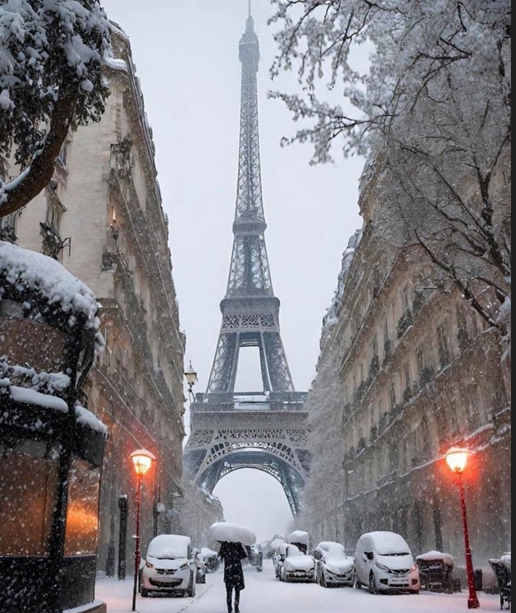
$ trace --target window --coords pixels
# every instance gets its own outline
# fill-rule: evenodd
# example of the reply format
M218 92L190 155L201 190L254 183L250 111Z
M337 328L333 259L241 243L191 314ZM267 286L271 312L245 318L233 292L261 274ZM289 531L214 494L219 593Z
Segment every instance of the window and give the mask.
M372 349L373 357L378 356L379 353L378 338L376 335L373 340L372 347Z
M85 461L77 458L73 458L70 474L69 498L68 503L66 525L65 556L95 555L97 550L98 516L100 477L100 468L92 466Z
M405 367L404 373L405 379L405 387L406 389L410 389L412 384L412 380L410 372L410 366L408 363Z
M437 330L440 363L443 368L450 363L450 356L449 341L447 332L447 328L446 324L439 326Z
M389 335L389 331L388 318L386 318L384 322L384 341L387 342L388 342L390 337Z
M58 475L58 452L44 443L30 440L17 442L13 446L0 444L0 469L2 477L0 481L0 498L2 502L2 520L0 524L0 557L4 556L44 556L49 554L49 541L57 497ZM20 486L26 482L27 487Z
M390 396L391 408L393 409L396 407L397 403L396 390L395 385L393 382L391 385L390 392Z
M13 243L17 242L16 229L16 225L17 215L13 214L0 219L0 240Z
M411 305L410 300L410 292L408 287L404 287L402 291L402 300L403 312L405 313L410 310Z
M419 372L420 375L422 375L425 369L425 355L424 348L425 347L421 346L417 349L417 360Z

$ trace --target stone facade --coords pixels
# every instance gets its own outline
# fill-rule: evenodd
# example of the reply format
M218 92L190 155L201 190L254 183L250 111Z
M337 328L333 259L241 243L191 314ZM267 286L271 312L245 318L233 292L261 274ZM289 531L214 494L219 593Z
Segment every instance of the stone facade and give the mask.
M445 452L454 445L466 445L477 452L468 475L468 499L476 567L488 568L488 560L511 548L510 424L511 414L510 364L498 333L489 327L456 290L440 291L430 281L432 271L427 259L419 246L394 247L376 233L376 204L382 201L372 178L362 195L361 208L365 221L361 243L348 251L335 304L325 322L317 377L305 406L311 415L311 445L315 458L301 523L311 529L315 540L339 540L352 553L360 535L372 530L393 530L405 536L416 554L438 549L465 559L459 491L443 460Z
M150 449L157 456L157 466L144 480L142 504L143 549L155 533L169 530L174 498L181 490L184 399L183 384L185 338L181 332L168 240L168 221L163 211L154 158L155 150L144 108L143 98L132 60L129 41L119 30L113 38L117 56L126 62L116 62L107 75L111 85L111 93L102 122L77 130L63 147L52 184L17 217L3 221L4 231L13 234L20 245L53 256L94 291L101 305L101 327L106 346L85 387L83 401L110 429L103 471L100 517L99 568L113 574L116 566L120 496L129 496L129 532L127 540L127 565L132 560L133 550L135 479L129 453L140 448Z

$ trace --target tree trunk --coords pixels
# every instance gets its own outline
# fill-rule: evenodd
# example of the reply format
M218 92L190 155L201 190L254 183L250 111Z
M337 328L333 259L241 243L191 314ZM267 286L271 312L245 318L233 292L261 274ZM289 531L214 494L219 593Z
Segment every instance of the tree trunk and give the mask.
M51 181L54 173L55 163L72 124L77 100L77 89L63 91L57 100L51 120L48 134L39 151L34 155L31 165L16 179L10 184L5 184L0 195L0 200L4 198L4 203L0 205L0 218L6 217L19 211L32 201Z

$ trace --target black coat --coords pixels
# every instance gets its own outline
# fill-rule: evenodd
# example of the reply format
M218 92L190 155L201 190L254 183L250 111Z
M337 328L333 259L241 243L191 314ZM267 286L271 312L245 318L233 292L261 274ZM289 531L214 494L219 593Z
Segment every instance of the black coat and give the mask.
M228 543L222 543L219 555L224 561L225 565L224 580L227 586L241 590L245 590L244 571L243 573L242 561L248 557L248 555L245 549L241 544Z

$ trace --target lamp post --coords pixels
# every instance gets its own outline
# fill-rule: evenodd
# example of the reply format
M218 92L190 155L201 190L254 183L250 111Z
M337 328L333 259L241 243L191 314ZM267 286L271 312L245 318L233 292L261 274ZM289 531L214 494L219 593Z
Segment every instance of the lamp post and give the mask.
M133 462L135 471L137 478L137 485L136 508L137 508L136 523L135 571L134 576L132 611L136 611L136 602L138 587L138 580L141 555L140 544L141 539L140 534L141 506L141 489L143 477L148 472L156 458L152 453L146 450L137 450L130 455Z
M467 467L468 461L473 452L468 449L453 448L446 454L446 461L451 470L457 475L459 483L464 526L464 533L466 552L466 558L467 572L469 592L468 609L480 609L480 604L476 590L473 562L470 541L465 491L463 475Z
M191 362L189 366L185 373L185 377L188 385L188 389L189 397L190 401L194 401L195 399L193 392L193 388L198 381L198 375Z

